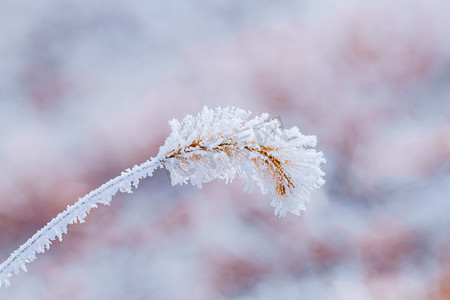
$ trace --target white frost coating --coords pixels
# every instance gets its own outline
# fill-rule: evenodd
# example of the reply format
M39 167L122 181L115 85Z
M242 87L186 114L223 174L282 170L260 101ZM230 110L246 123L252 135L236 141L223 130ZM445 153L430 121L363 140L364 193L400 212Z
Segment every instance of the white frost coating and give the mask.
M67 233L67 225L78 222L83 223L85 218L92 208L96 208L99 203L109 205L112 198L118 191L131 193L133 188L137 188L140 180L146 177L151 177L156 168L165 167L170 173L172 185L188 183L201 188L203 184L217 178L230 183L236 175L245 183L244 191L251 191L256 183L264 194L268 194L272 199L271 204L276 215L283 216L288 212L298 215L305 207L305 202L309 200L309 195L312 189L320 187L324 182L320 164L324 162L323 154L312 149L317 143L316 136L303 136L296 126L285 130L277 119L270 119L267 113L249 120L250 113L244 110L232 107L209 109L206 107L196 116L187 115L181 122L175 119L169 122L172 132L160 149L158 155L138 166L126 170L119 176L107 182L80 199L58 215L9 256L0 266L0 287L4 284L9 286L9 279L13 273L19 273L20 269L27 272L25 264L36 260L36 253L42 253L50 248L51 242L57 238L62 241L62 235Z
M224 108L209 109L205 107L196 117L188 115L182 122L173 119L170 123L172 132L160 149L160 153L165 153L169 158L165 164L171 175L172 184L181 184L189 182L194 185L200 187L205 183L217 178L230 182L237 173L244 183L246 191L251 191L255 182L263 193L270 195L276 215L283 216L288 212L298 214L305 209L305 203L309 198L310 191L323 185L323 173L320 168L320 164L324 162L323 154L312 149L317 143L316 137L302 135L297 127L283 129L278 119L270 119L267 113L247 121L250 113L244 110L230 107Z
M138 180L151 175L156 168L161 165L157 159L151 159L151 160L124 172L119 176L109 181L80 199L74 204L67 207L67 209L59 214L45 226L34 234L30 239L11 254L9 258L0 265L0 287L4 284L9 286L9 278L13 273L18 274L20 269L27 271L24 263L29 263L36 259L36 253L43 253L50 248L51 243L57 236L62 242L62 235L67 233L67 225L78 222L83 223L85 218L92 208L96 208L98 203L109 205L112 196L116 194L119 189L123 189L127 192L129 184L136 184ZM135 174L140 174L137 178Z

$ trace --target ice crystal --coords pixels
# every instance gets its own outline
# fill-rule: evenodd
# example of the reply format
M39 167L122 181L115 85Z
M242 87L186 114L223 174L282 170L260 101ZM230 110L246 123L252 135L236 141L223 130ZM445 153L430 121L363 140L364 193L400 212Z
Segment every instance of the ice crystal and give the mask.
M202 184L217 178L229 182L237 175L244 181L246 191L251 191L255 182L263 193L269 195L272 199L271 203L275 210L276 215L283 216L288 212L298 214L305 209L305 203L308 199L311 190L321 186L324 182L320 164L325 161L322 153L314 150L317 141L315 136L306 136L301 134L297 127L287 129L283 128L279 119L272 119L266 114L247 120L250 113L244 110L232 107L211 109L205 107L196 117L188 115L182 122L173 119L170 123L172 131L165 144L160 150L160 155L164 154L165 165L171 175L172 184L190 183L200 188Z

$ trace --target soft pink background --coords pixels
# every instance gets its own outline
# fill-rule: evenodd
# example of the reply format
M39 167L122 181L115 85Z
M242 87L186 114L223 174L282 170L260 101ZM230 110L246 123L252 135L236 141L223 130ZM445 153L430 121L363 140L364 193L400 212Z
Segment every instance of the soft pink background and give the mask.
M0 290L0 299L67 299L236 299L296 299L450 299L450 3L444 0L318 1L295 0L190 1L143 1L7 0L0 3L0 261L69 204L122 171L153 156L169 133L168 120L199 112L202 106L234 105L258 113L267 112L282 119L285 127L298 126L304 134L316 134L326 159L326 186L314 192L303 216L275 217L267 199L258 192L243 193L241 183L212 182L199 191L191 186L171 187L167 172L160 170L144 181L134 194L114 197L111 208L102 206L92 212L84 225L72 225L62 243L55 242L51 250L29 266L27 272L14 277L10 288Z

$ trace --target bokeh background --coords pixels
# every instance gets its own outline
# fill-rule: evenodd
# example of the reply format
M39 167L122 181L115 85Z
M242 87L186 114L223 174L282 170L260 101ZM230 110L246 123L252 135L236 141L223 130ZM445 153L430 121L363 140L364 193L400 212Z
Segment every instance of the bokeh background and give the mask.
M167 172L160 170L150 179L144 180L134 194L117 195L110 206L93 210L84 225L72 225L62 243L55 242L51 250L29 266L28 271L12 278L12 287L0 289L0 300L41 299L176 299L291 300L304 299L450 299L450 2L445 0L316 1L308 0L82 1L68 0L6 0L0 2L0 248L1 261L65 207L120 172L155 155L169 133L168 120L199 112L204 104L211 107L232 105L251 110L255 114L266 112L280 117L286 127L298 126L304 134L315 134L328 163L324 166L327 184L313 193L307 211L300 216L275 217L267 199L258 191L243 193L241 183L211 182L201 190L188 186L171 187Z

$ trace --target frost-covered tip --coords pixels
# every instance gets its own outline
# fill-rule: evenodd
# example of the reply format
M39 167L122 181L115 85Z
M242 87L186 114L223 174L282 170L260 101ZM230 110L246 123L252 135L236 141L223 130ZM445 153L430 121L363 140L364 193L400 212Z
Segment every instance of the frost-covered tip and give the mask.
M36 259L36 254L49 249L52 242L57 238L61 241L62 235L67 233L67 225L78 222L83 223L85 218L92 208L96 208L100 204L109 205L112 198L117 192L132 192L132 188L137 188L141 179L151 176L157 168L164 167L170 172L172 184L190 183L200 188L202 184L217 178L230 182L237 175L244 181L246 191L252 191L255 182L260 188L262 193L270 195L276 215L283 216L288 212L296 214L305 209L305 204L312 189L320 187L324 182L320 166L325 160L322 153L313 149L316 145L316 137L302 135L296 126L285 130L278 118L270 119L266 113L249 120L250 113L244 110L232 107L210 109L206 107L196 116L189 115L180 122L174 119L170 123L172 132L156 156L138 166L126 170L120 175L87 194L58 215L9 256L0 266L0 286L9 284L9 278L21 270L26 271L26 264Z
M306 136L301 134L297 127L285 129L278 118L270 119L267 113L249 120L250 113L244 110L232 107L210 109L205 106L202 111L196 116L187 115L180 123L177 119L170 122L172 133L161 148L159 154L164 156L165 166L170 172L172 184L189 182L194 185L200 187L205 183L217 178L230 181L237 175L242 179L245 185L245 190L251 191L255 182L260 188L263 193L269 195L272 200L271 204L275 209L275 214L282 217L288 212L299 215L300 211L305 209L305 204L312 189L320 187L324 183L323 176L320 166L325 160L322 153L314 150L317 141L315 136Z

